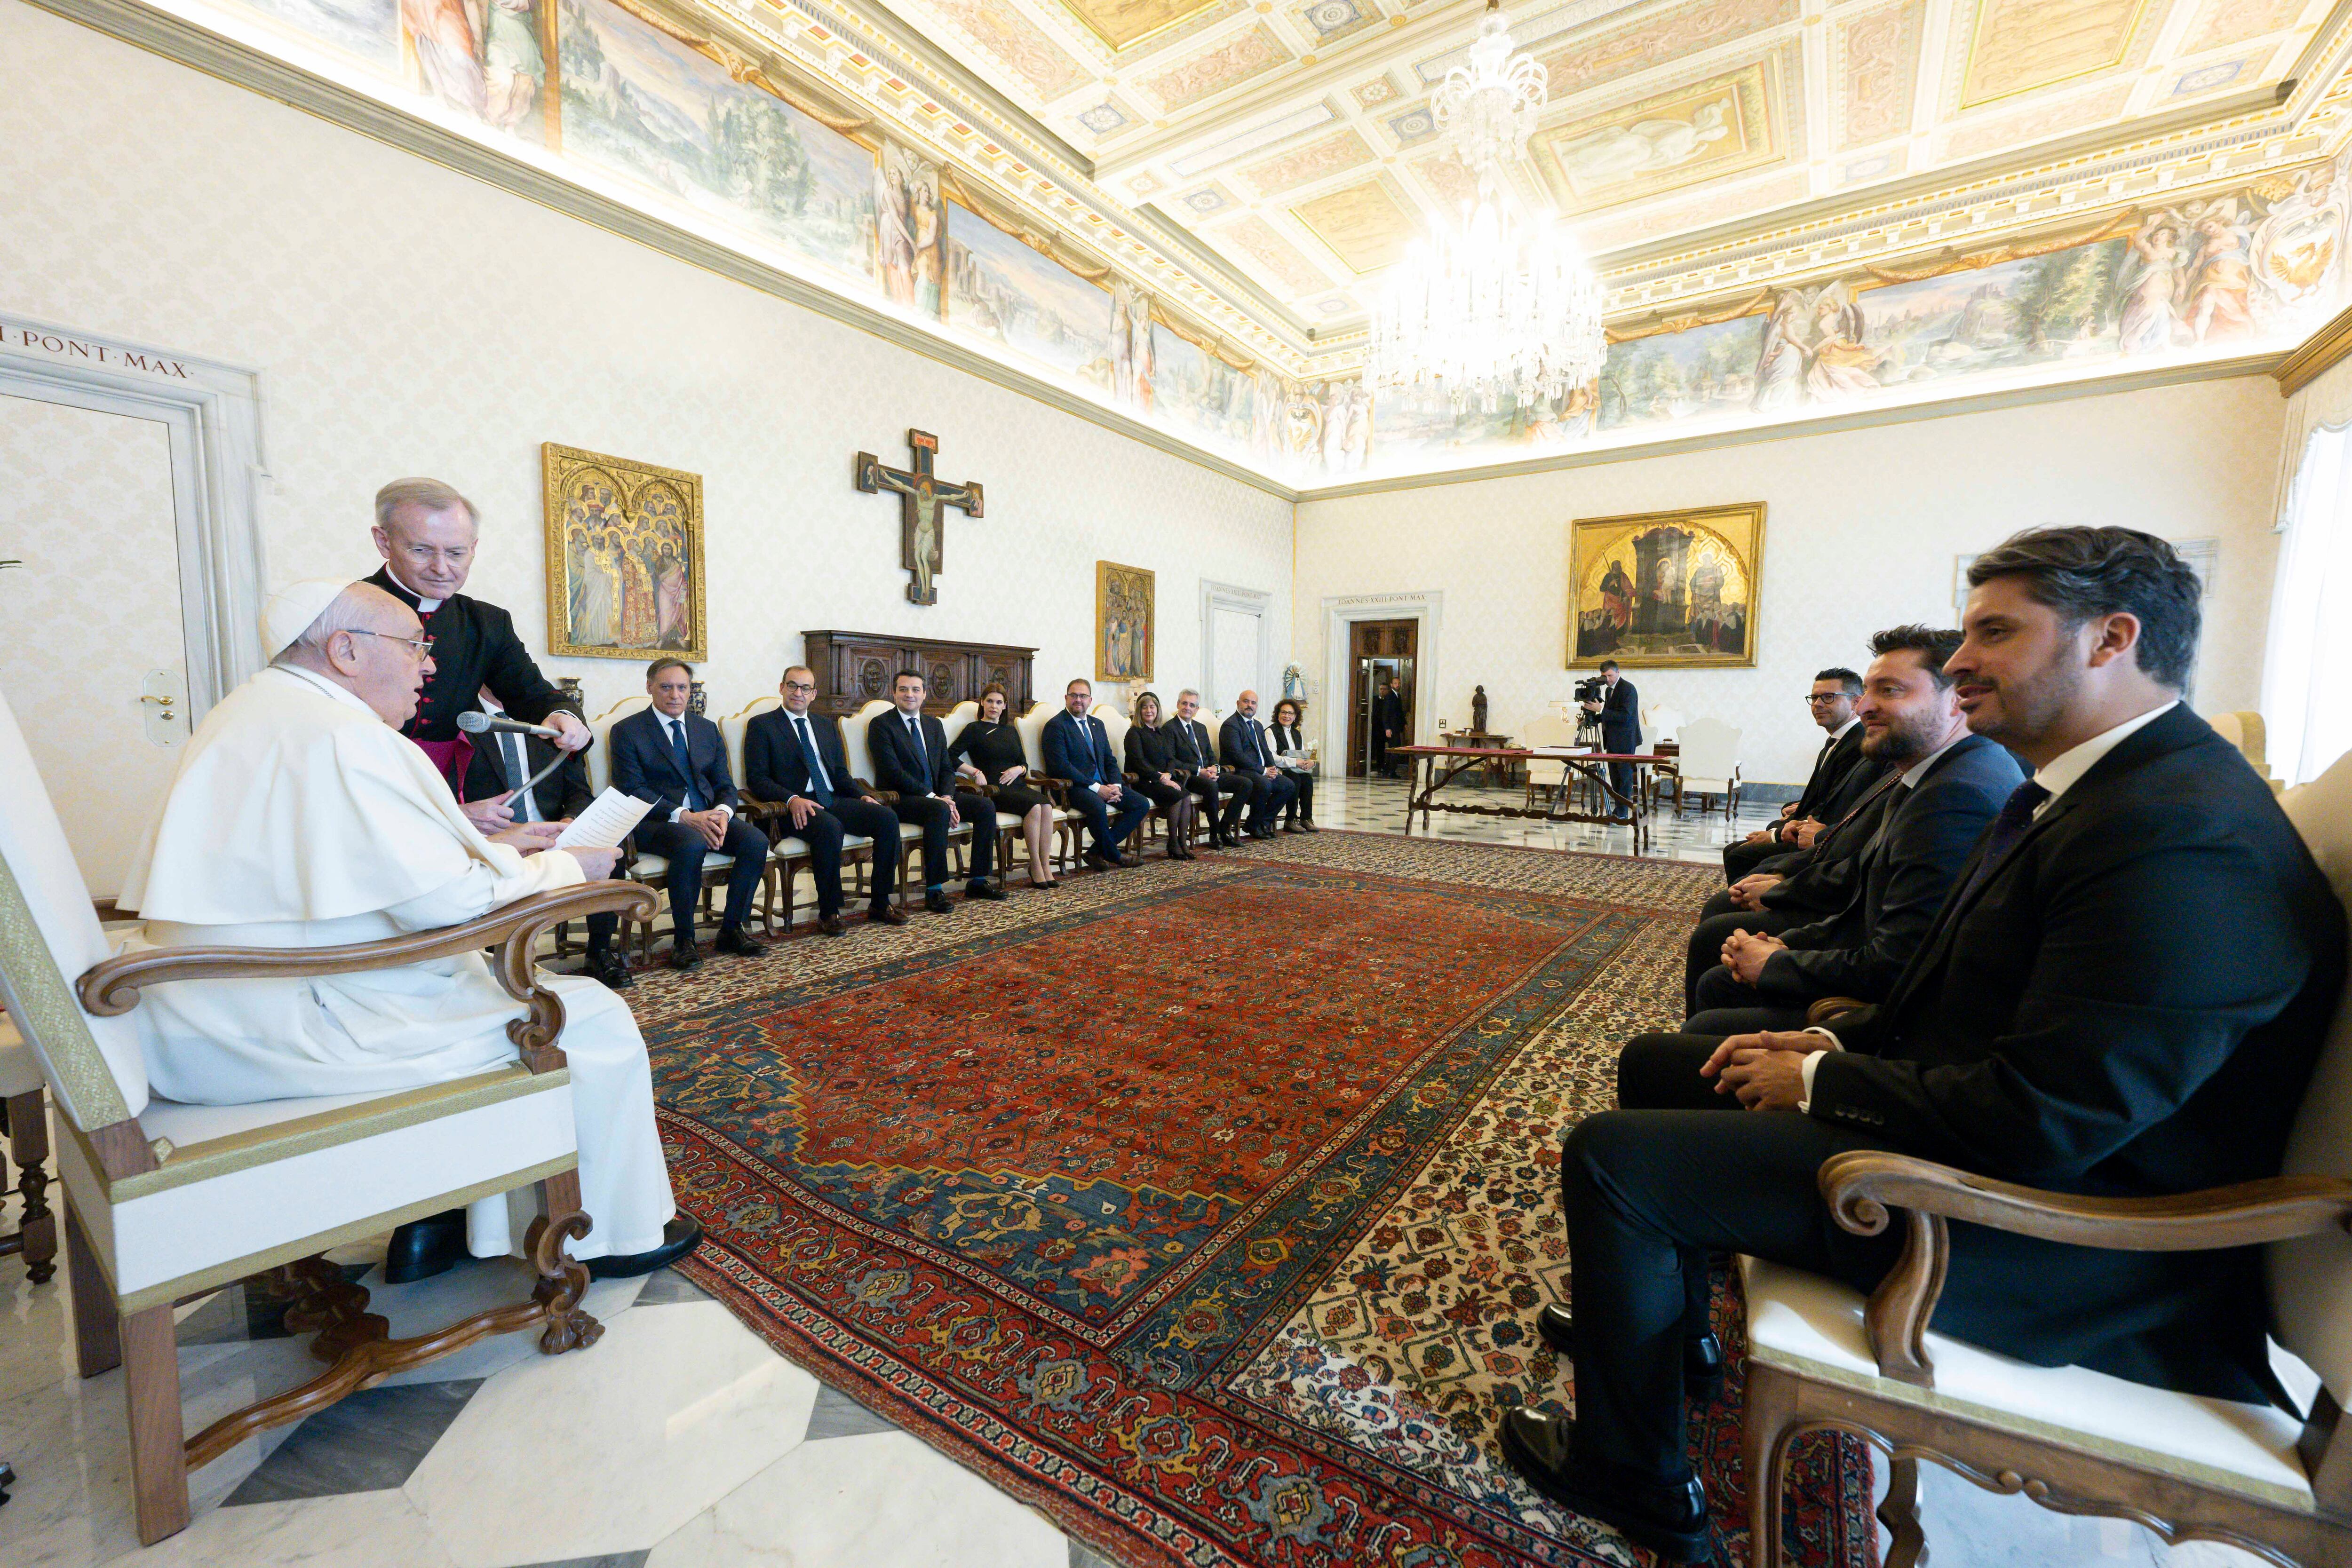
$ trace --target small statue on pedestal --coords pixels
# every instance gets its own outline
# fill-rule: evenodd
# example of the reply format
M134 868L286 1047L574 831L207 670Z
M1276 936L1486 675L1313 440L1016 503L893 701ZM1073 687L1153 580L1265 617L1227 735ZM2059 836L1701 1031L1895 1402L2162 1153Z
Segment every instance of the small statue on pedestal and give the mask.
M1472 703L1472 731L1484 736L1487 729L1488 701L1482 684L1475 688Z

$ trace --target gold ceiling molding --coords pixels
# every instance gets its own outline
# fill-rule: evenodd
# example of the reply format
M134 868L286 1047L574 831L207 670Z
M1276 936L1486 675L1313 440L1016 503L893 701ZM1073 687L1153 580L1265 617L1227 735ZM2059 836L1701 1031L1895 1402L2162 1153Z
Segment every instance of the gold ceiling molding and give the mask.
M822 95L814 83L801 79L797 72L768 73L780 60L760 61L671 14L638 0L610 0L618 8L721 66L734 80L763 89L830 129L849 137L871 151L879 145L883 134L871 117L847 113L828 95Z
M2282 396L2292 397L2327 371L2352 355L2352 306L2347 306L2317 331L2305 343L2284 358L2272 372L2278 382Z

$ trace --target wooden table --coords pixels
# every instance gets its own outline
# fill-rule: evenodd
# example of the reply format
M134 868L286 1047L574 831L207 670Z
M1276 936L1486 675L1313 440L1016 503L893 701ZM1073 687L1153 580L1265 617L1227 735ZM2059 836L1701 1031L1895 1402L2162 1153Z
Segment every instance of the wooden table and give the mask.
M1409 758L1412 771L1406 821L1406 833L1412 833L1413 813L1419 810L1425 831L1433 810L1560 822L1589 822L1632 827L1636 855L1647 852L1649 835L1644 790L1629 797L1617 791L1608 780L1606 764L1615 761L1653 767L1666 759L1656 754L1619 754L1560 748L1498 748L1489 746L1428 746L1391 747L1389 754ZM1560 761L1598 787L1612 810L1622 809L1631 813L1630 822L1605 813L1575 810L1566 788L1542 810L1436 800L1437 793L1465 772L1505 758L1515 766L1538 758Z
M1507 789L1518 781L1510 735L1473 729L1442 733L1437 744L1442 747L1484 750L1494 754L1485 770L1489 784Z

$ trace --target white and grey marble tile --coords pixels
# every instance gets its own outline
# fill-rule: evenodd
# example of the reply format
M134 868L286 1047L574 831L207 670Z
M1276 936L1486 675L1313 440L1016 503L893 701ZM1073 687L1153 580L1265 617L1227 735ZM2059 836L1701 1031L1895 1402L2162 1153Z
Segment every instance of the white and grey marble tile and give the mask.
M404 1485L480 1386L481 1379L462 1379L364 1389L303 1420L223 1502L228 1507L396 1489Z
M1049 1521L903 1432L802 1445L656 1546L646 1568L1068 1568L1068 1541Z
M811 1442L897 1431L896 1425L827 1384L820 1386L807 1427L806 1440Z
M673 1269L663 1269L643 1278L642 1285L634 1304L640 1307L704 1301L714 1298Z
M451 1561L431 1536L421 1515L398 1490L386 1490L264 1503L213 1511L195 1519L189 1529L153 1546L104 1558L106 1568L257 1568L265 1564L330 1568L454 1568Z
M594 1556L650 1547L802 1443L818 1386L814 1378L783 1360L715 1301L616 1314L597 1345L558 1357L534 1357L497 1373L480 1388L404 1489L461 1568L505 1568L512 1563ZM517 1558L509 1542L530 1542L530 1558Z

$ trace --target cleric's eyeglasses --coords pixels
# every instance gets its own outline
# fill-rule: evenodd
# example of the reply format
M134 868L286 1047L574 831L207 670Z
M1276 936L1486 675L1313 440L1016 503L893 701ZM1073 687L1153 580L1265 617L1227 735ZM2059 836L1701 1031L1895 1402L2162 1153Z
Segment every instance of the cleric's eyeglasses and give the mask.
M403 643L410 648L420 661L429 658L436 640L428 636L412 639L365 629L348 629L358 634L362 634Z

